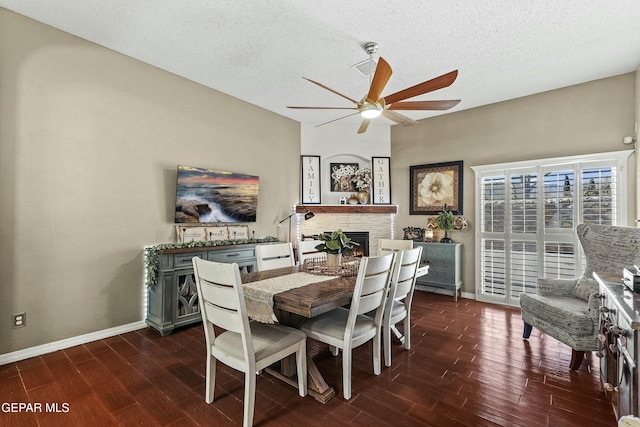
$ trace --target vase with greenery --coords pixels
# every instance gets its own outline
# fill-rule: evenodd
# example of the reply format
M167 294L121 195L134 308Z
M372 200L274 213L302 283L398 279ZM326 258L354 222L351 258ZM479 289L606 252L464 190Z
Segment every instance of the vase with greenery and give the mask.
M445 205L445 209L435 218L435 223L437 227L445 232L444 237L439 241L442 243L452 243L452 239L448 237L448 232L454 228L455 218L454 214L449 210L447 210Z
M314 249L327 253L327 266L337 266L341 264L341 260L342 254L347 254L353 252L356 246L360 245L356 242L352 241L342 230L339 229L330 233L320 233L317 239L323 242L317 245Z

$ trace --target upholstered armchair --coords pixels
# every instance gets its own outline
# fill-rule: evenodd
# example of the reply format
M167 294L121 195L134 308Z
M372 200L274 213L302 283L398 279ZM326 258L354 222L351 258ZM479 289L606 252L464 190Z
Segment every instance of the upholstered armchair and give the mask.
M567 345L572 348L571 370L576 370L580 367L586 351L594 351L599 349L598 333L601 301L598 295L598 285L592 275L594 271L605 274L622 276L623 269L640 263L640 229L625 227L581 224L577 228L577 234L584 252L586 263L583 275L576 279L538 279L538 291L537 295L521 294L520 303L524 325L523 339L529 338L533 327Z

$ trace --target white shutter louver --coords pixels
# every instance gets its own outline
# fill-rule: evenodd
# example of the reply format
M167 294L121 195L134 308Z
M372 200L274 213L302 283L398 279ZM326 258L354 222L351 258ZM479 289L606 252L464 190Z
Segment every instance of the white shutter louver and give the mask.
M584 268L582 255L575 231L576 224L585 223L615 225L620 221L620 212L624 212L626 202L618 197L621 188L625 188L625 174L619 173L624 161L632 152L628 151L576 157L522 162L473 168L479 177L477 181L477 202L479 207L476 218L479 226L477 249L477 298L481 300L515 305L521 293L537 293L537 279L541 277L566 279L578 277Z

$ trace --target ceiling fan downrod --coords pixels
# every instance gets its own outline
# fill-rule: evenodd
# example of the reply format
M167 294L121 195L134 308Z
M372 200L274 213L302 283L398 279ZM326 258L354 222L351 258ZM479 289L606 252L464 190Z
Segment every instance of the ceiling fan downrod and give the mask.
M373 60L373 56L378 50L379 45L375 42L368 42L363 45L364 52L365 51L369 56L369 85L371 85L373 73L372 65L374 61Z

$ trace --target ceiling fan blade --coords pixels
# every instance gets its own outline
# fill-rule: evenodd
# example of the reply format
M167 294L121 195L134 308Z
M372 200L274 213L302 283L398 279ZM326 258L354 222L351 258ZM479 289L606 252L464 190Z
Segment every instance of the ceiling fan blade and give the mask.
M357 133L360 134L365 133L367 129L370 122L370 119L364 119Z
M458 70L453 71L430 80L424 82L384 97L385 102L387 105L433 91L447 87L453 83L456 79L458 74Z
M395 122L403 126L408 126L418 124L418 122L406 116L396 112L389 110L385 110L382 112L382 116Z
M338 118L321 124L316 125L315 127L317 127L325 125L345 118L350 117L354 115L359 114L359 112L354 113L350 114L349 115Z
M310 79L303 77L306 80L323 88L331 92L348 100L356 104L358 104L358 102L352 99L347 96L340 93L320 83Z
M376 102L380 98L381 94L390 78L392 74L392 70L389 64L380 56L375 72L367 98L372 102Z
M297 106L287 106L287 108L296 109L321 109L342 110L357 110L357 108L353 107L317 107Z
M391 110L446 110L451 108L457 105L462 100L443 100L439 101L413 101L397 102L393 104L388 108Z

